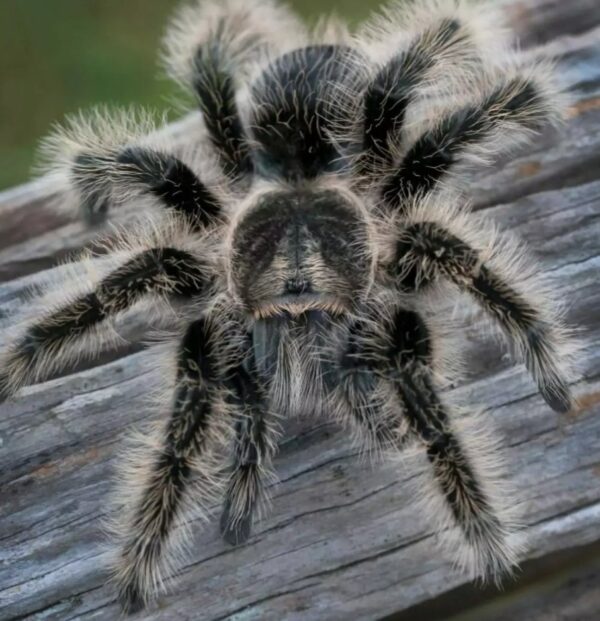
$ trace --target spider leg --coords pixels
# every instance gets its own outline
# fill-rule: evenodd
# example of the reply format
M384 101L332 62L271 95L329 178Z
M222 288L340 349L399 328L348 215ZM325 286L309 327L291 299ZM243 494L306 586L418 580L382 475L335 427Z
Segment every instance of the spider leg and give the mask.
M410 223L410 218L401 231L395 247L395 256L391 269L401 289L412 291L421 290L438 277L447 279L472 296L487 313L499 323L504 332L520 353L528 369L535 379L542 395L551 408L560 412L568 411L573 403L567 379L567 372L561 365L567 362L568 337L559 317L543 291L527 290L535 284L527 281L527 270L513 249L496 241L496 251L490 262L484 257L494 251L493 240L487 250L478 250L438 221L418 221ZM485 230L471 232L470 238L480 243ZM458 226L460 215L453 225Z
M381 356L376 355L376 349L381 337L369 329L363 321L351 323L343 340L341 349L336 356L336 363L326 368L325 379L327 388L332 394L333 411L338 421L352 430L359 442L369 450L380 451L392 448L398 449L406 438L408 432L393 386L377 372L382 360ZM387 352L382 359L387 361Z
M422 132L409 147L394 168L383 180L381 195L388 208L400 208L410 198L418 195L422 196L436 188L448 175L456 165L474 158L489 158L490 154L499 155L508 151L524 138L539 131L556 116L555 106L544 85L534 76L507 77L477 102L444 113L434 126Z
M222 29L217 29L204 44L200 45L196 51L193 63L192 85L205 121L211 141L217 151L224 170L227 175L234 177L252 172L252 163L246 133L236 101L236 88L234 78L229 69L228 42Z
M355 345L351 345L347 353L370 369L371 383L379 383L379 394L385 394L385 399L375 399L374 407L365 410L361 405L372 393L368 383L354 384L354 389L345 395L347 415L354 418L361 428L362 434L379 443L378 447L396 451L402 448L408 439L417 439L426 449L436 485L443 495L450 518L459 528L469 548L467 553L463 544L459 546L460 559L475 575L498 577L516 563L515 553L507 538L512 529L511 521L501 519L489 494L491 490L484 471L477 472L467 457L453 428L450 412L442 402L437 393L434 369L434 351L430 329L419 315L411 310L396 307L392 312L386 315L376 330L357 330Z
M209 320L201 319L189 325L178 348L176 383L171 415L161 437L139 451L127 451L128 464L123 473L130 475L123 481L121 504L113 529L122 543L114 565L114 577L118 586L119 600L124 610L130 612L138 611L162 585L164 572L171 573L178 555L185 545L186 533L176 528L184 525L191 510L207 511L211 502L222 493L221 468L221 454L233 424L229 417L220 371L222 353Z
M382 166L390 166L393 162L396 149L394 144L402 132L407 111L410 104L422 95L422 90L441 74L450 61L458 62L460 56L467 57L472 53L468 32L457 18L446 17L431 25L414 37L409 46L386 62L368 82L361 99L362 113L362 134L361 157L357 168L364 174L376 175Z
M173 247L153 247L135 255L120 267L107 275L88 293L81 295L28 326L25 332L7 351L3 357L0 375L0 399L5 399L22 385L38 380L79 356L89 343L103 326L103 322L128 309L148 295L167 299L180 298L190 298L201 294L207 286L207 278L203 264L193 253Z
M237 408L239 413L236 425L236 434L234 460L229 478L221 520L221 532L225 540L232 545L237 545L246 541L250 534L254 512L266 502L265 479L270 470L272 459L277 447L276 441L277 431L266 409L267 403L263 388L255 368L247 370L240 366L235 372L233 390Z
M210 225L220 214L220 204L213 189L201 180L191 168L177 157L167 151L144 144L156 128L148 118L119 110L111 114L96 111L88 115L73 118L47 138L42 148L49 172L64 181L75 196L85 220L92 224L104 220L112 204L119 203L137 196L154 198L161 206L185 217L190 225L200 228Z
M425 447L435 480L444 497L454 519L460 528L473 553L471 561L475 573L497 579L504 573L509 571L516 561L513 550L506 540L510 530L498 517L484 489L480 476L468 459L453 428L450 412L438 396L431 365L431 353L428 330L422 319L413 311L401 311L394 319L395 326L393 370L390 374L402 404L403 411L413 433Z
M147 147L135 146L127 146L115 152L112 160L107 160L105 155L95 155L89 152L83 152L75 158L72 170L73 181L79 191L85 213L92 214L103 214L107 212L113 191L137 192L155 197L166 208L184 217L192 226L200 229L210 225L221 215L221 206L216 196L183 161L171 154ZM105 184L107 175L113 180Z
M351 128L350 142L356 174L370 186L374 185L385 208L398 210L408 198L433 191L463 164L485 161L508 152L548 124L560 120L562 101L546 66L529 62L511 50L503 28L501 16L465 3L440 3L433 1L386 10L364 29L358 40L365 53L356 57L355 77L343 86L350 92L343 99L342 136L345 124ZM381 60L383 50L400 50L391 55ZM376 69L360 70L366 63Z
M288 47L296 38L296 31L301 30L296 20L286 9L271 2L252 0L210 0L206 2L183 6L173 19L166 35L164 64L173 78L191 90L197 98L210 138L226 174L234 178L251 173L253 168L247 136L236 98L238 87L247 82L253 66L260 62L265 53L273 48Z

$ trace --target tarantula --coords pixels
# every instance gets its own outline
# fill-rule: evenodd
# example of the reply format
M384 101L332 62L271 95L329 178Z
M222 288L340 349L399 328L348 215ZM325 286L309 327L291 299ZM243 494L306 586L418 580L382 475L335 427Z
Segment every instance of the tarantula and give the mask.
M516 243L471 213L465 197L469 165L506 153L561 116L561 95L552 85L552 71L516 52L489 7L477 10L459 1L404 4L386 9L352 36L338 21L326 20L309 33L287 9L267 0L208 0L182 7L170 25L165 42L166 65L173 77L193 91L202 113L203 131L171 143L142 117L96 112L73 120L46 143L51 167L91 223L102 221L111 205L134 203L145 210L136 229L112 239L93 261L95 275L82 284L81 279L45 315L28 323L3 356L0 387L3 397L111 344L113 321L140 302L161 318L170 312L174 320L167 340L171 396L159 405L168 414L157 432L143 436L127 456L115 532L120 544L113 566L121 604L129 611L142 607L160 586L185 538L177 537L191 512L224 498L221 528L225 540L235 544L248 539L254 514L266 501L281 417L311 412L343 422L371 449L396 453L410 444L422 447L430 463L433 484L429 500L438 502L433 515L461 565L475 576L498 578L516 564L519 546L508 504L493 484L497 474L487 466L493 446L484 446L480 464L471 445L482 438L459 433L462 417L440 392L456 354L444 349L450 319L447 301L456 290L468 293L499 326L523 360L551 409L565 413L573 404L569 388L572 342L551 292L536 282L535 269Z

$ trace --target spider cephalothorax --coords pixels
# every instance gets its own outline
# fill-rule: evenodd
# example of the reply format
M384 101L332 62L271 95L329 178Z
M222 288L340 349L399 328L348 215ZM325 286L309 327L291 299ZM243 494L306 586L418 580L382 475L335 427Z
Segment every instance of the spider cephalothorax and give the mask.
M369 223L355 197L353 204L346 195L334 190L300 188L292 190L267 191L257 196L256 203L243 212L233 231L231 249L231 276L236 292L248 309L258 317L287 312L296 315L311 309L327 310L334 313L350 309L356 301L364 297L373 278L373 262L374 250L370 244Z
M0 377L2 398L113 342L116 319L143 302L172 334L150 354L166 361L169 397L160 402L163 423L152 433L142 433L127 452L114 532L121 545L113 563L122 606L133 610L155 593L181 544L181 526L191 512L224 498L221 526L224 537L235 544L249 537L253 516L265 500L281 419L309 412L341 421L370 449L397 452L410 444L424 449L431 466L431 482L418 490L460 564L474 576L498 578L516 563L518 550L510 499L499 488L498 459L484 431L469 432L470 413L460 415L441 390L457 365L457 349L452 347L447 299L453 288L471 296L499 326L534 378L546 402L559 412L570 409L569 368L575 351L552 292L537 282L535 266L515 243L469 211L465 194L466 166L506 152L560 117L560 101L547 67L530 63L513 51L496 20L458 0L406 4L383 12L353 36L340 24L327 20L309 34L292 14L268 0L208 0L182 7L166 38L166 63L172 75L195 93L204 125L176 142L163 137L144 116L93 114L73 121L47 142L51 171L65 183L64 205L78 204L89 222L99 223L114 204L142 207L136 227L108 240L84 283L80 263L71 289L29 323L3 356Z

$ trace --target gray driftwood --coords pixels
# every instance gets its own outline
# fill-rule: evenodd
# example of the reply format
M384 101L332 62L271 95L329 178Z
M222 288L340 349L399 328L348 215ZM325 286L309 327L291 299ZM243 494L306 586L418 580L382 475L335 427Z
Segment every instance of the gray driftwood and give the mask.
M543 46L535 52L559 59L559 70L573 98L572 114L563 132L544 136L511 161L477 175L472 184L476 205L490 217L524 237L540 259L541 268L559 287L570 304L569 321L580 328L589 347L582 360L583 377L576 387L581 406L567 417L549 411L524 371L501 352L477 314L461 321L470 361L468 380L454 388L469 403L486 405L503 438L513 480L526 503L526 523L531 543L522 577L503 592L473 587L436 552L428 522L414 512L405 483L422 465L404 469L390 463L372 467L359 459L344 434L320 421L290 423L276 463L281 482L274 490L273 511L259 523L249 543L235 549L222 543L215 523L199 528L191 556L173 590L141 617L148 619L265 620L404 619L586 619L598 618L600 569L600 289L600 4L596 0L508 0L503 3L525 47ZM99 526L110 487L111 464L125 429L153 415L144 408L144 395L153 379L141 351L129 347L91 367L23 390L17 399L2 406L0 420L0 619L115 619L119 612L100 561L102 538ZM78 222L55 214L48 205L55 188L44 180L0 194L0 346L11 336L11 327L22 315L26 290L46 278L58 258L88 242L94 234Z

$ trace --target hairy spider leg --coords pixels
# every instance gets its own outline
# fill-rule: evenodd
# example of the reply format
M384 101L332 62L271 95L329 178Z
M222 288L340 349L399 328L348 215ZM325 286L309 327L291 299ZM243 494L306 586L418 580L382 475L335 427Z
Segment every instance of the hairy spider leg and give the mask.
M193 61L193 73L191 80L212 143L218 154L225 173L233 178L252 172L252 162L245 128L244 128L236 100L236 88L234 78L230 70L230 59L228 55L228 41L224 39L222 30L215 30L207 40L197 48Z
M480 101L446 113L431 128L423 132L409 148L396 167L383 181L381 194L387 208L401 208L412 196L421 196L435 189L457 163L470 155L488 156L491 150L496 157L513 147L511 135L515 137L539 131L554 115L553 109L534 80L519 76L511 79L505 79Z
M362 96L362 134L361 155L357 167L359 173L371 176L378 174L382 166L388 166L393 163L395 151L394 144L402 133L408 106L421 96L423 90L447 64L447 61L460 62L460 57L470 57L473 53L467 31L457 18L444 18L417 35L406 49L396 54L369 80Z
M163 61L170 75L194 94L201 110L209 137L224 171L234 183L242 181L255 170L243 112L238 97L251 78L265 63L285 49L293 48L303 40L304 26L287 8L269 0L220 0L216 2L184 4L171 21L165 39Z
M518 291L488 266L479 252L436 222L417 222L406 226L400 232L395 251L395 258L390 270L397 277L397 281L402 290L415 291L421 290L438 277L446 278L471 295L488 314L498 322L507 336L521 354L528 369L536 381L543 398L555 411L566 412L572 407L572 399L569 386L559 366L563 338L562 331L555 320L546 317L541 304L537 304L522 291Z
M370 316L370 321L352 321L342 333L342 345L333 362L326 365L325 370L326 387L331 394L332 411L338 421L352 430L356 438L367 450L379 453L390 448L397 450L408 437L408 432L395 391L380 369L383 359L387 364L387 349L380 336L371 329L374 318Z
M105 217L113 200L119 196L119 192L135 190L156 197L165 207L185 217L191 226L198 228L206 227L215 221L221 214L221 206L213 191L208 188L188 166L175 156L152 148L137 146L127 146L113 151L95 153L88 150L83 151L74 158L71 169L71 179L78 192L82 209L88 220L98 221Z
M219 377L220 362L218 348L209 319L200 319L189 325L180 343L177 358L177 374L171 416L157 444L128 453L129 470L134 473L134 480L127 481L122 491L124 506L130 508L121 513L113 529L122 542L121 549L113 568L121 605L125 611L134 612L142 608L150 597L162 583L162 572L170 573L185 545L186 536L179 537L174 528L185 522L186 514L195 510L207 511L211 502L222 494L219 471L222 467L220 455L227 442L228 428L234 425L225 405L224 378ZM128 499L131 493L137 494L133 503Z
M278 429L268 408L267 388L264 384L266 380L259 375L254 358L255 352L251 350L245 365L240 366L234 370L231 381L236 408L239 413L236 423L236 434L234 454L220 523L222 536L227 542L236 545L245 542L250 535L255 512L263 508L267 501L266 481L272 476L272 460L277 448Z
M453 520L460 530L471 551L460 560L477 575L483 578L490 576L497 580L516 563L516 551L507 539L513 528L513 524L501 522L483 486L483 472L477 472L467 457L453 428L451 413L439 397L434 374L433 345L429 328L421 317L412 310L398 308L380 325L383 330L379 337L365 332L357 334L358 350L351 345L357 355L362 348L362 358L369 361L372 374L382 379L388 392L395 395L396 416L383 421L384 430L393 421L397 427L395 448L389 444L390 434L385 435L387 448L401 449L409 438L415 439L425 448L437 489L442 493ZM372 434L378 412L374 410L370 414L374 419L365 425L365 432ZM455 551L461 553L460 545ZM352 408L352 397L348 404Z
M101 280L92 291L65 304L42 319L31 324L20 339L7 351L3 360L3 372L0 378L0 397L6 398L24 384L41 379L70 361L82 355L82 350L70 347L79 344L91 354L93 338L106 320L128 309L148 295L164 298L184 297L189 298L200 294L205 290L207 283L204 266L197 257L186 251L171 247L155 247L139 253ZM85 340L90 337L87 347Z

